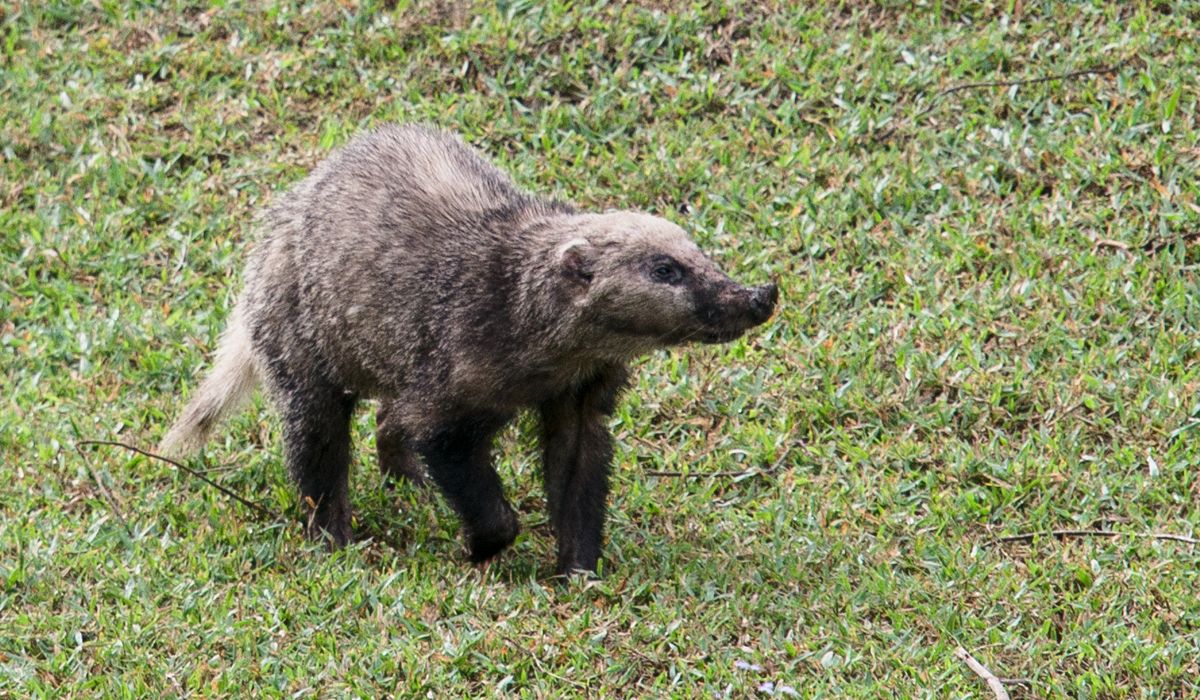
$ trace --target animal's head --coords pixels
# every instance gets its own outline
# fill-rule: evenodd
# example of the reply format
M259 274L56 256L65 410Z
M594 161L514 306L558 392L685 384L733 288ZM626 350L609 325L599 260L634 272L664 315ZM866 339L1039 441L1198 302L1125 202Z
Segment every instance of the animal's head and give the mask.
M627 339L629 346L645 348L692 342L717 343L731 341L771 317L779 295L774 283L750 288L732 280L690 240L681 228L661 218L629 211L575 216L572 228L556 249L557 265L587 323L596 325L600 331Z

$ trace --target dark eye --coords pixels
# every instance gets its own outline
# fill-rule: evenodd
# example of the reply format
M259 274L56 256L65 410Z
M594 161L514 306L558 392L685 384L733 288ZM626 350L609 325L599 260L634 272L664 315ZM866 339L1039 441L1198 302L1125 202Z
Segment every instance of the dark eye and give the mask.
M657 261L651 269L650 276L655 282L669 284L675 284L679 282L683 279L684 273L681 267L672 261Z

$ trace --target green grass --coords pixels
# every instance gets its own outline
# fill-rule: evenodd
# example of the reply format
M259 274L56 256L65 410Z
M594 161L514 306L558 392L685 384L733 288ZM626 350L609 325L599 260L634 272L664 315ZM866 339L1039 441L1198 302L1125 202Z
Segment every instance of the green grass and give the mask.
M1200 696L1200 547L1135 536L994 544L1000 535L1065 528L1194 535L1200 530L1200 183L1199 4L1046 2L800 3L656 2L647 7L506 1L466 8L452 3L202 4L70 0L0 7L0 368L0 697L540 695L742 697L793 692L802 697L990 697L987 687L952 652L960 644L1003 678L1014 699ZM619 442L603 582L555 586L532 428L525 420L499 442L499 467L526 526L514 549L483 570L464 563L455 519L440 497L408 487L384 491L375 469L369 411L359 419L354 494L360 544L332 555L302 539L295 494L281 467L278 422L262 399L227 426L196 465L279 515L266 518L168 465L109 448L90 449L91 468L73 449L80 438L121 439L149 447L161 436L205 366L236 291L254 212L360 128L386 120L435 122L463 133L528 187L594 207L642 207L680 222L740 280L780 279L783 310L765 329L729 346L684 349L647 357L613 424ZM1031 78L1123 63L1114 73L937 95L959 83ZM700 473L766 469L766 476L703 478ZM684 471L697 478L654 477L648 471Z

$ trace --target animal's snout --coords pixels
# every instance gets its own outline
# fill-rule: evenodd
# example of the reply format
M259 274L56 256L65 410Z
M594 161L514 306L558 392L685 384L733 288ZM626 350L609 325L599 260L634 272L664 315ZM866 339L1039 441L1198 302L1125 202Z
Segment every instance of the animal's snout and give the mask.
M701 304L698 310L699 320L705 327L697 337L704 343L724 343L739 337L748 329L761 324L770 318L775 309L779 294L776 284L768 284L757 287L748 287L729 282L710 293L712 301Z
M751 312L757 323L765 322L772 314L778 299L778 290L774 282L754 288L751 292L750 299Z

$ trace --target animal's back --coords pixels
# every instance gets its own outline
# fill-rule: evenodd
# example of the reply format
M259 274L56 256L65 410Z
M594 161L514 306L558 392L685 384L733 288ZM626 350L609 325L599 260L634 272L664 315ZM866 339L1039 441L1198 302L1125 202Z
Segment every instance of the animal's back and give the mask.
M449 133L417 125L386 125L353 141L314 172L314 178L320 181L337 181L355 195L353 184L382 189L394 200L410 202L420 207L421 211L449 214L484 211L528 199L512 182L508 176L484 160L471 148Z
M507 235L522 216L538 214L556 206L527 194L455 136L421 126L386 126L354 140L330 157L265 213L260 241L247 280L248 322L256 338L280 340L278 350L258 344L260 353L269 355L287 348L311 347L322 367L340 382L372 395L385 383L405 382L417 366L426 372L439 369L429 364L443 335L457 327L445 316L473 297L496 292L473 278L490 272L493 255L514 243ZM436 299L453 299L450 308Z
M362 238L408 238L415 232L465 233L460 225L464 219L477 217L481 212L533 204L537 200L519 189L509 177L452 134L417 125L386 125L358 137L334 153L265 211L263 239L268 244L279 238L287 238L303 246L307 242L328 246L345 237L355 249L364 245Z

